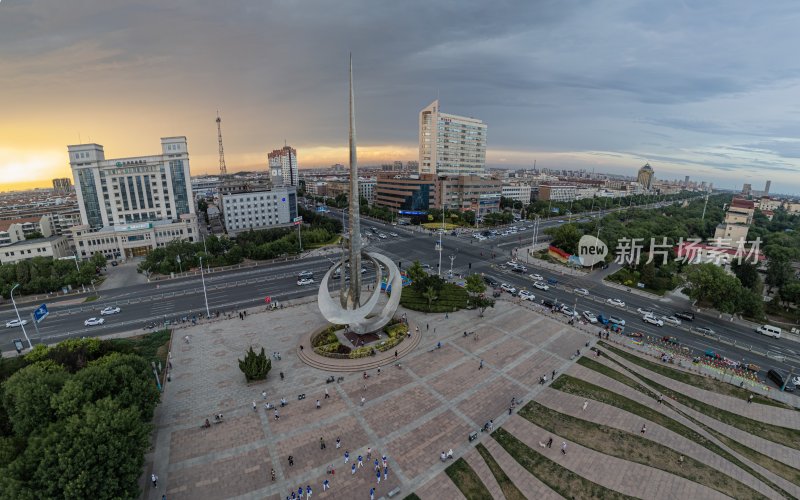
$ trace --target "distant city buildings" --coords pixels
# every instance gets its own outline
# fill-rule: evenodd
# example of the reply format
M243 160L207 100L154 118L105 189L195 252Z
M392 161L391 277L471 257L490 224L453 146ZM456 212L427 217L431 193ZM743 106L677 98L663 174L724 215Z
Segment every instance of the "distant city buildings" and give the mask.
M654 178L654 172L651 166L647 163L639 169L637 177L637 182L641 185L644 190L649 191L652 187L653 182Z
M546 201L565 202L575 201L577 193L577 188L575 185L561 184L549 184L540 184L538 191L538 200Z
M282 148L268 153L268 165L270 170L272 182L274 186L292 186L297 187L299 182L298 166L296 150L288 146Z
M70 178L57 178L52 180L53 190L54 194L59 195L69 195L72 191L72 183Z
M221 212L225 228L229 236L235 236L239 233L250 230L256 230L291 225L297 214L297 204L296 187L291 185L280 185L274 186L267 182L232 180L220 186Z
M485 170L486 142L487 125L477 119L442 113L439 108L439 102L437 99L419 113L419 174L460 175L483 174Z

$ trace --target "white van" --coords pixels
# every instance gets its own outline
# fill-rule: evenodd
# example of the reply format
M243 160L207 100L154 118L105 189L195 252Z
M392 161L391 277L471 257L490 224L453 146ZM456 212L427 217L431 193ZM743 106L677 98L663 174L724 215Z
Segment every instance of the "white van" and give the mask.
M758 328L755 331L758 333L772 337L779 338L781 337L781 328L776 327L769 325L763 325Z

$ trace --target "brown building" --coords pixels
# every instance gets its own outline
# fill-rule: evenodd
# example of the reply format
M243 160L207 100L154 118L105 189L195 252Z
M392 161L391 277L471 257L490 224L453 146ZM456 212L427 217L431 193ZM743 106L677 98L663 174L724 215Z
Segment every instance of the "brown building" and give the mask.
M455 211L473 211L479 217L486 214L499 211L502 191L502 182L494 178L476 175L464 175L460 176L443 176L439 178L435 196L434 207Z
M417 211L424 212L434 207L437 179L435 175L431 174L411 175L405 176L392 173L378 173L375 189L375 205L386 207L395 211Z

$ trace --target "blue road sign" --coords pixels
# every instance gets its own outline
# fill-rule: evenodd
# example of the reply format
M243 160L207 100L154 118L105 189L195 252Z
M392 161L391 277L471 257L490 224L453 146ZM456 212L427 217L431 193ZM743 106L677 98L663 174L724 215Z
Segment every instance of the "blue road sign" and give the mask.
M35 310L33 314L34 320L37 323L41 322L44 318L48 316L49 312L47 308L46 304L42 304L40 307Z

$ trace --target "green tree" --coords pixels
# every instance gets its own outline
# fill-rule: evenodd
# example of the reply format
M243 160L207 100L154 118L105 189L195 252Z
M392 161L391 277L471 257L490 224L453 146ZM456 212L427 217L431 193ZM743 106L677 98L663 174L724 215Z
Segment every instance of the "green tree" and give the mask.
M435 287L429 284L422 293L422 296L427 299L428 306L429 310L433 301L438 300L438 296L437 291Z
M743 260L740 262L735 260L731 265L731 269L744 287L754 291L760 291L761 280L755 264L748 261Z
M796 306L800 306L800 281L793 281L786 284L780 288L779 293L781 300L785 303L790 304L788 303L795 304Z
M771 287L781 288L791 278L793 271L789 259L785 253L777 253L768 259L767 266L766 283Z
M576 224L563 224L563 225L545 230L544 231L552 236L552 245L568 253L572 254L576 253L579 240L583 236L583 232L578 228Z
M747 317L758 321L764 318L764 303L761 295L747 288L742 288L738 297L737 310Z
M69 376L68 372L61 366L49 360L35 363L16 372L3 383L3 404L8 414L14 433L21 437L26 436L55 419L50 403L51 398L57 394L66 382Z
M422 280L427 274L422 266L418 260L415 260L411 266L407 269L406 274L413 282L417 282Z
M730 313L736 312L738 306L737 302L740 296L741 284L737 278L726 273L722 268L710 263L690 266L686 273L689 297L703 303L707 303L721 312Z
M262 346L260 353L256 354L251 345L249 350L246 354L244 360L238 360L240 369L245 375L247 381L258 380L265 380L271 368L271 360L266 356L264 348Z
M478 295L484 292L486 287L485 283L482 276L478 274L470 274L466 279L465 288L467 292L474 295Z
M486 309L489 307L494 307L495 301L494 299L487 297L483 295L478 295L476 296L471 296L469 299L469 304L474 308L478 309L480 317L483 317Z

